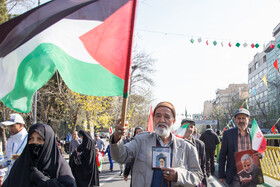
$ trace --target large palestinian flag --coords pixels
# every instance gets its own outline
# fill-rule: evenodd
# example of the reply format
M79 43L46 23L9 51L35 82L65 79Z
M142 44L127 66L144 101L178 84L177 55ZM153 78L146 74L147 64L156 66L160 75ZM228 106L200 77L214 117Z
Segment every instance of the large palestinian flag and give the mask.
M54 0L27 12L1 25L0 26L0 99L6 106L20 112L28 112L31 110L33 94L40 88L52 77L57 69L69 88L76 92L88 95L99 96L114 96L127 94L131 60L131 50L134 18L136 5L136 0Z

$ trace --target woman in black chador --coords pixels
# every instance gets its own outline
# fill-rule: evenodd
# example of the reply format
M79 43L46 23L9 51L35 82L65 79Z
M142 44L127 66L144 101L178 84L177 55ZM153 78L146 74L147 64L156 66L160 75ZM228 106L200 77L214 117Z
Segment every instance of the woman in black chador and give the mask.
M18 186L27 187L76 187L75 179L72 174L69 166L65 159L60 154L54 134L53 130L50 126L43 124L38 123L31 126L28 133L28 143L19 158L15 162L8 176L3 185L3 187L20 187Z
M99 186L99 174L96 159L97 154L96 151L95 146L95 142L91 137L89 133L83 130L82 130L78 133L81 138L82 138L82 142L73 153L70 158L70 165L78 187L88 187Z

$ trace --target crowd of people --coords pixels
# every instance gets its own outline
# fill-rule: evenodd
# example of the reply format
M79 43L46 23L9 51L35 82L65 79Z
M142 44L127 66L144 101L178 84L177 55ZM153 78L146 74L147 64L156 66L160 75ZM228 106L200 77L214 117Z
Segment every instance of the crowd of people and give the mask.
M176 121L176 112L172 103L164 101L157 104L153 112L154 132L145 132L142 127L135 127L133 137L127 132L127 125L122 125L120 120L116 123L114 132L110 137L107 148L96 132L93 139L89 132L82 130L78 132L74 130L69 147L69 164L63 157L53 129L48 125L39 123L32 125L27 132L24 126L24 120L20 114L11 114L9 120L1 123L9 128L11 135L7 142L5 158L0 165L0 186L8 187L23 186L73 186L84 187L99 186L99 176L102 171L102 164L103 156L107 153L110 165L110 171L114 170L114 161L120 165L120 173L127 182L130 174L131 176L130 186L137 187L149 186L153 187L188 186L195 186L202 187L209 186L209 177L216 175L222 184L233 187L244 186L255 186L259 183L254 180L253 167L253 159L261 159L262 155L257 152L250 156L245 156L240 159L245 168L237 173L235 153L252 149L252 145L250 133L248 126L250 118L250 112L245 109L239 109L234 113L235 127L223 132L221 148L218 163L218 173L215 175L215 153L216 147L220 142L219 138L210 125L206 125L206 130L200 135L195 127L196 123L192 118L186 118L181 121L181 126L188 126L183 138L176 137L171 131Z

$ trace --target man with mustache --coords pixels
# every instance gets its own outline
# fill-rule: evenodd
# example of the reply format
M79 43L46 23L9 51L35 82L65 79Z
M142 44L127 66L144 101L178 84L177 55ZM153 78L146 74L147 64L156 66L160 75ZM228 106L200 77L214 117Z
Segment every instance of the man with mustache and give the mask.
M240 180L237 174L236 164L235 162L234 153L237 152L248 150L252 149L250 132L249 131L248 126L250 118L250 112L246 109L242 108L235 111L234 116L235 123L237 127L224 131L222 140L222 144L219 157L219 168L218 170L220 182L224 184L226 182L229 187L240 187ZM261 157L261 153L257 153L253 156ZM225 167L226 164L226 169Z
M109 142L113 159L120 163L127 163L135 159L132 174L133 172L132 181L132 186L136 187L151 186L155 187L160 186L194 186L200 183L203 176L199 164L196 148L188 142L176 137L171 133L172 127L176 120L176 114L174 106L169 102L164 101L159 103L154 109L153 118L155 132L144 132L138 135L130 142L124 145L123 141L119 141L124 133L125 133L126 127L118 124L115 127L115 131L111 137ZM159 169L152 169L152 146L163 147L170 147L171 168L164 167Z

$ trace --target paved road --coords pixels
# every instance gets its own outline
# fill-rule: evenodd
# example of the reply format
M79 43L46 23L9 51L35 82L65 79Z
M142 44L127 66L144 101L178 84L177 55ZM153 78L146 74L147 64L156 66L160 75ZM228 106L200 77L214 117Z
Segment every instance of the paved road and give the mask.
M100 186L105 187L129 187L130 185L130 176L128 181L124 181L123 178L123 176L120 176L120 171L119 166L115 161L114 164L114 170L112 171L109 170L109 163L107 155L105 155L104 158L101 174L100 172Z

